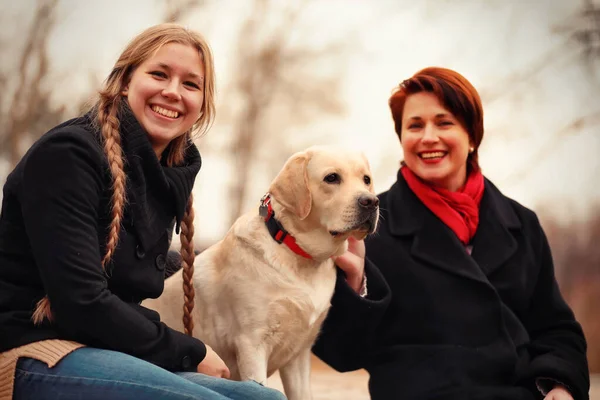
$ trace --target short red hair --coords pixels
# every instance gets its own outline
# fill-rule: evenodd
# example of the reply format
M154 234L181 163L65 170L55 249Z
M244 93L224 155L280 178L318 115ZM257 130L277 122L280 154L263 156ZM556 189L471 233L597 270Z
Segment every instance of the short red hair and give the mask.
M395 90L389 100L389 104L395 125L395 130L401 141L403 109L408 96L419 92L431 92L437 97L442 105L456 117L468 134L474 146L474 151L468 155L467 163L470 171L479 171L478 156L478 148L483 138L484 129L483 120L483 110L479 94L470 82L460 74L450 69L435 67L428 67L418 72L408 79L402 82Z

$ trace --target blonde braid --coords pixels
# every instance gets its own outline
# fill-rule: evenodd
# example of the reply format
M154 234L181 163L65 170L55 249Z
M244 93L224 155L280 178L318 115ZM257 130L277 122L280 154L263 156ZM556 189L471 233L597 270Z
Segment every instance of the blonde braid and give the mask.
M193 201L193 196L190 194L185 214L182 221L180 237L181 245L181 252L183 271L183 279L184 305L183 309L184 313L183 317L184 329L186 334L192 336L194 325L192 317L192 311L194 307L194 301L195 293L193 283L194 263L195 255L193 243L194 227L193 222L194 218Z
M101 100L98 111L98 118L101 128L104 145L104 151L108 159L109 166L113 180L113 186L111 219L106 246L105 254L102 260L102 266L106 271L107 265L115 251L118 242L126 199L126 176L124 170L123 153L121 145L121 139L117 114L120 101L120 96L111 102L107 113L105 101Z
M104 150L108 160L111 173L113 180L113 187L111 221L107 241L105 254L102 260L102 267L106 271L107 265L115 251L118 241L126 198L125 193L125 185L126 177L124 171L124 167L119 126L119 121L117 117L117 112L120 101L120 96L112 101L101 98L98 109L98 121L100 125L104 144ZM37 302L36 307L31 318L34 324L39 325L45 318L52 323L53 319L50 302L47 295ZM110 104L108 112L106 110L106 103Z
M51 311L50 302L47 295L37 302L36 307L33 313L31 318L34 324L37 325L41 324L44 319L46 319L51 322L53 318Z

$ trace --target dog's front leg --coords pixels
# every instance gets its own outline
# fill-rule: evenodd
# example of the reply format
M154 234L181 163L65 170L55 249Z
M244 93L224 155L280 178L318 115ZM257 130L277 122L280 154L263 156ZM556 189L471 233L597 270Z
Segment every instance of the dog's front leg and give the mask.
M259 340L253 340L253 338L248 336L238 338L235 343L238 369L241 380L253 380L263 385L267 384L267 362L266 350Z
M306 348L301 350L299 354L287 364L279 369L285 393L289 400L312 400L312 395L310 385L310 374L311 370L310 355L310 348Z

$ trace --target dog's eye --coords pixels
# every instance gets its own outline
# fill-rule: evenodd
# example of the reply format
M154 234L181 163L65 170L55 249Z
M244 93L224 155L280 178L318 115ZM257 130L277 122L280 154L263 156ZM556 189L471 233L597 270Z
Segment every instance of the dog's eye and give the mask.
M363 180L366 185L370 185L371 181L371 178L369 176L365 175L363 178Z
M331 184L340 183L341 179L341 177L337 173L333 173L326 175L323 180L325 181L324 182Z

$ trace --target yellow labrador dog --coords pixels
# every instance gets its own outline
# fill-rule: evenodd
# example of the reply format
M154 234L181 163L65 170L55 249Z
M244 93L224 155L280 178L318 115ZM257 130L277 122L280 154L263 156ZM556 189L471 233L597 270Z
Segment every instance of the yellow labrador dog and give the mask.
M268 376L279 369L286 396L291 400L306 400L312 398L309 381L311 348L328 311L336 280L336 271L331 257L344 253L347 248L347 238L351 235L361 239L375 230L379 216L378 200L374 193L369 165L365 156L360 153L320 147L314 147L292 156L270 185L269 192L262 200L258 211L248 213L240 217L222 240L197 256L193 281L196 295L193 316L195 328L194 335L212 347L228 366L232 379L253 380L265 384ZM166 325L183 331L183 310L182 275L180 271L165 281L165 291L159 299L146 301L144 305L158 311Z

